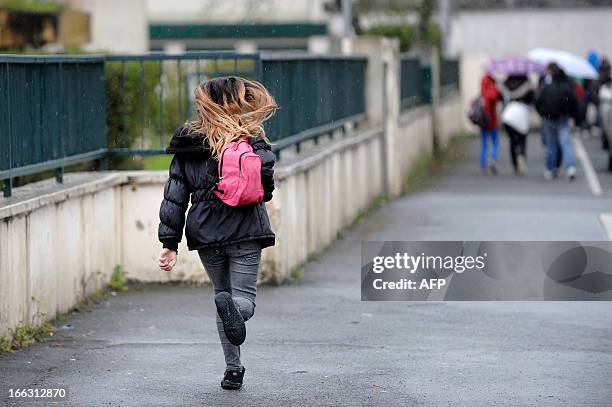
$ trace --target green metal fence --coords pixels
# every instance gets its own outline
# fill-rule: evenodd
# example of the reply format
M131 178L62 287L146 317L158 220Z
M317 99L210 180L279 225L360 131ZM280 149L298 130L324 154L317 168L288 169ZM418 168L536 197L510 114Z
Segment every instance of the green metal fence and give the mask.
M110 56L106 58L105 68L106 76L108 143L110 155L152 155L163 154L174 129L188 120L194 119L193 98L194 90L201 81L220 76L240 76L250 78L259 78L261 67L258 53L251 54L219 51L220 52L193 52L177 55L158 54Z
M278 151L306 140L316 138L341 126L348 121L357 121L365 116L364 87L365 59L356 57L316 56L305 54L239 54L231 52L204 52L179 55L156 54L141 56L113 56L106 59L107 116L110 154L119 155L143 155L162 154L175 127L189 119L194 119L192 93L199 82L217 76L235 75L258 79L271 91L280 107L276 114L265 126L269 138L275 142L273 148Z
M98 160L103 164L109 156L162 154L174 128L193 116L192 107L193 90L200 80L221 75L237 75L255 78L260 76L261 67L258 54L242 54L220 51L174 55L155 54L132 56L0 56L0 97L3 102L0 106L0 181L4 181L4 196L10 196L13 178L56 169L57 181L62 182L64 167L84 162Z
M459 90L459 79L460 75L459 68L459 61L456 59L442 59L440 63L440 85L443 90Z
M401 108L405 109L419 105L422 101L421 81L422 83L420 62L417 58L406 56L402 56L400 64L400 92Z
M13 178L54 169L60 183L65 166L97 160L103 165L112 156L162 154L174 129L193 116L192 103L193 91L201 80L224 75L236 75L255 78L263 82L277 100L279 107L277 113L265 126L276 151L310 140L317 140L322 135L329 134L351 122L357 122L365 118L365 58L348 56L316 56L305 54L241 54L233 52L199 52L177 55L154 54L135 56L0 56L0 156L0 181L4 181L4 196L10 196ZM411 73L411 83L405 87L413 100L419 85ZM419 67L411 66L413 74Z
M261 58L262 66L262 82L276 99L279 106L277 113L266 125L266 132L269 138L275 142L274 149L278 151L295 144L299 151L300 142L312 139L317 140L320 135L327 134L349 122L358 121L365 117L365 100L364 91L366 59L361 57L341 56L317 56L305 54L263 54Z
M403 110L420 104L428 104L432 102L432 75L431 66L421 64L417 58L406 56L402 56L401 61L401 76L400 80L401 92L401 106ZM440 62L440 86L443 94L449 92L459 90L459 63L457 59L442 59Z
M0 107L0 180L4 180L4 196L11 195L12 178L33 173L56 169L58 181L62 181L63 167L81 162L99 158L105 154L106 142L104 76L104 63L102 57L34 57L0 56L0 93L2 100Z
M431 66L427 65L422 65L420 71L420 92L421 102L424 104L428 104L432 103L432 73Z

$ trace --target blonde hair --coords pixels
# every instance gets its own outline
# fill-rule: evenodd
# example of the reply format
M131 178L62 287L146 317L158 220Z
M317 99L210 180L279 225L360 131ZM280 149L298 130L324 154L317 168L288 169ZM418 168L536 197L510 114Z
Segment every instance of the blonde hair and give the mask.
M262 123L272 116L277 108L276 102L264 86L258 82L238 77L221 77L202 82L195 90L195 104L198 115L197 119L188 123L190 130L199 132L204 135L212 152L213 157L218 158L224 146L229 143L248 137L261 137L265 142L270 143L265 134Z

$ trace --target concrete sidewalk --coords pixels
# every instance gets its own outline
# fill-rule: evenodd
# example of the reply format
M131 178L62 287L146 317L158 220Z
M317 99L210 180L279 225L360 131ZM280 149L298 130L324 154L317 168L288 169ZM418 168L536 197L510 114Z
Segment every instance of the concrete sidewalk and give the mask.
M256 315L248 324L248 336L242 351L246 372L244 388L238 392L226 392L218 386L225 366L215 327L211 287L155 286L136 287L91 307L89 312L73 314L65 323L74 325L74 329L60 329L51 341L0 357L0 399L8 405L23 405L7 398L7 388L68 387L70 399L58 405L83 406L272 406L373 405L412 406L609 406L612 394L612 303L529 302L469 303L360 303L360 241L382 239L464 240L507 239L601 240L606 236L597 216L611 207L609 175L601 173L604 197L594 198L581 174L574 183L564 180L545 183L541 175L541 149L536 138L530 138L529 176L520 180L509 173L506 139L502 138L499 177L480 175L475 160L476 140L463 142L469 159L455 164L421 191L383 206L357 225L323 255L308 264L299 283L282 287L263 287L259 290ZM586 147L600 161L603 154L591 140Z

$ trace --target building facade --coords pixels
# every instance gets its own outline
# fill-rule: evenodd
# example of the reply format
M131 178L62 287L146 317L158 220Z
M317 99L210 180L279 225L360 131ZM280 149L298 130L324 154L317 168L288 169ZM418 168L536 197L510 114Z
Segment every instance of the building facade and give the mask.
M330 22L331 14L325 10L326 0L193 0L184 0L180 2L170 2L162 0L147 0L150 46L151 50L174 52L189 50L235 50L244 51L267 50L308 50L309 38L328 35L335 30Z

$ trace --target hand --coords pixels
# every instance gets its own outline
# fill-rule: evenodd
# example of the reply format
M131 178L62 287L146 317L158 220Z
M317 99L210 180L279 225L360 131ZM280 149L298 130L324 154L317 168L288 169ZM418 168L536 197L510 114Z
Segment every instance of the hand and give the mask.
M159 257L159 265L160 269L165 270L163 271L171 272L176 263L177 259L177 252L166 248L161 250Z

